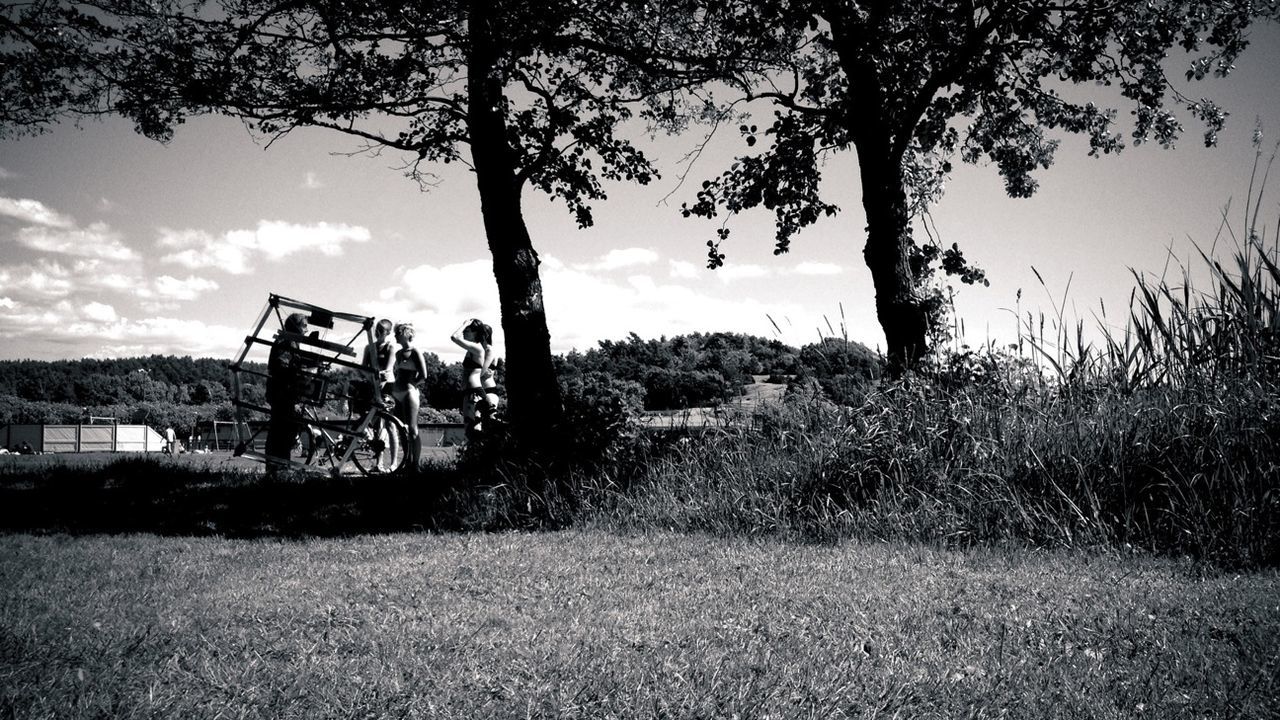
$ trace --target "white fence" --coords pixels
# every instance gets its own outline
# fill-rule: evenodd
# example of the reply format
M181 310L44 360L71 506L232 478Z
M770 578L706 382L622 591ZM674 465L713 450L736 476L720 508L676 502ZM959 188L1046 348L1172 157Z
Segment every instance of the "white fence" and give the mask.
M36 452L52 453L133 451L137 452L160 451L164 448L164 439L153 429L144 425L7 425L0 428L0 445L13 451L25 442Z

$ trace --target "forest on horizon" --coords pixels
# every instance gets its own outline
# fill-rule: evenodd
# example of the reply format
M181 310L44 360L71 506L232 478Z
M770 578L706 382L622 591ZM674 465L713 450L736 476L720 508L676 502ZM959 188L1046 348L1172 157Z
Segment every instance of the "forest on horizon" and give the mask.
M880 374L882 359L860 343L832 336L796 349L778 341L738 333L716 332L643 339L634 333L624 340L605 340L586 352L575 351L554 357L558 376L564 383L576 377L593 376L627 389L639 409L656 411L713 406L740 395L753 376L768 375L775 383L797 378L814 378L827 395L837 400L851 388L864 385ZM189 433L198 421L234 419L234 394L228 360L153 355L144 357L44 361L32 360L0 360L0 424L47 424L87 422L89 417L113 417L119 422L173 427L181 435ZM424 353L429 373L421 386L426 396L419 422L455 422L460 420L462 363L446 363L433 353ZM262 391L260 383L245 388L251 402ZM499 381L505 369L500 360Z

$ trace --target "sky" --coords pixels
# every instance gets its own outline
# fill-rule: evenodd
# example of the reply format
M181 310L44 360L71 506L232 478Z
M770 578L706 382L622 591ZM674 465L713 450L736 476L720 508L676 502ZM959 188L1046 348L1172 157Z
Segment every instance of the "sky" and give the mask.
M426 191L404 175L400 157L359 155L357 140L321 130L299 130L270 143L230 117L189 118L168 145L146 140L119 119L62 125L43 135L0 141L0 359L72 359L167 354L232 358L273 292L338 311L415 323L418 346L450 363L462 357L448 336L471 316L493 324L502 347L497 295L472 176L463 165L448 166ZM1028 313L1121 326L1136 272L1157 277L1214 245L1225 212L1239 236L1252 163L1255 120L1262 121L1264 161L1280 136L1280 28L1261 25L1230 77L1180 86L1188 95L1213 98L1232 113L1216 148L1205 148L1193 119L1175 150L1131 145L1118 155L1090 159L1085 140L1064 134L1054 167L1037 174L1041 188L1031 199L1009 199L995 167L959 164L932 216L940 241L958 244L991 281L990 287L958 286L954 304L968 344L1011 343ZM732 220L724 268L705 269L706 245L719 223L680 217L679 208L743 146L735 132L719 135L680 183L681 161L696 137L641 139L663 174L649 186L609 185L609 199L594 204L595 226L579 230L566 208L527 188L523 205L541 267L553 353L590 349L603 340L720 331L747 333L799 346L835 333L883 349L870 277L861 259L865 224L853 153L836 155L824 166L825 197L843 210L796 236L790 253L774 257L772 215L756 211ZM1280 216L1274 191L1262 207L1270 238Z

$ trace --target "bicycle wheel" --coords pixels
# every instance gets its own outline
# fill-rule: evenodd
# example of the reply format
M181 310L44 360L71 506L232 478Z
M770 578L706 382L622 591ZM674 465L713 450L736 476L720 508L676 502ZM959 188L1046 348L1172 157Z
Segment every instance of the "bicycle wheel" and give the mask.
M379 412L361 437L355 439L356 445L352 458L359 469L365 474L391 473L400 470L407 459L408 432L400 421L389 413Z

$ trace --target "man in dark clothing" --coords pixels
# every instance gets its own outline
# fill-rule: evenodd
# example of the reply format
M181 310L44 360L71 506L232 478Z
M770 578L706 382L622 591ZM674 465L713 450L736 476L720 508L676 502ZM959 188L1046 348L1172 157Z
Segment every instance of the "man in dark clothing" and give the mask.
M293 335L306 335L308 328L308 319L304 313L293 313L286 318L282 332L278 334L272 346L268 361L268 374L265 393L271 412L267 433L265 452L269 471L286 466L294 444L302 427L298 420L296 408L301 393L306 383L305 362L298 352L299 346Z

